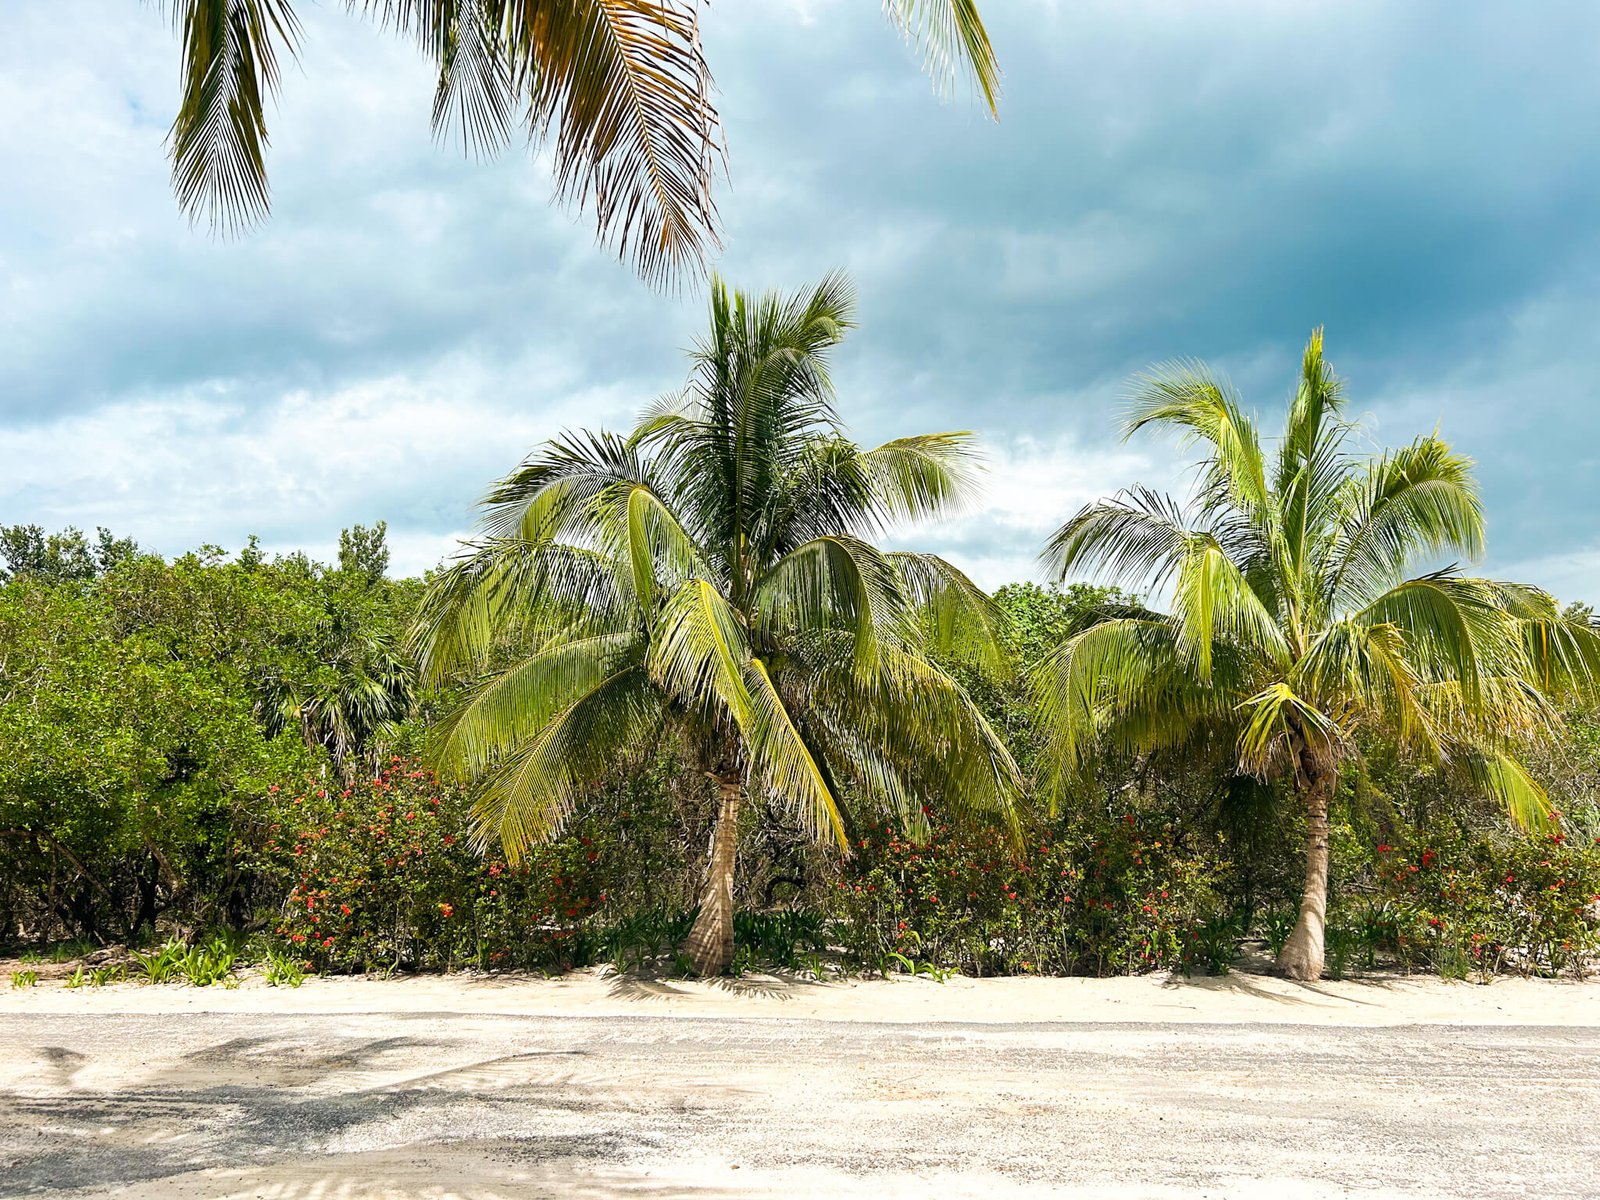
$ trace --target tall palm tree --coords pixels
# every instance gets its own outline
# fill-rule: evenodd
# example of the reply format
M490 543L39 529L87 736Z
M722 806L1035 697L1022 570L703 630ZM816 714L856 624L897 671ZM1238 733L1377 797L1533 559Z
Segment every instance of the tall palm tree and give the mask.
M1545 794L1516 758L1519 746L1557 726L1552 697L1568 686L1591 686L1600 668L1600 640L1590 626L1564 618L1550 597L1536 588L1468 576L1455 566L1416 573L1447 555L1481 555L1485 525L1471 463L1434 434L1374 457L1356 452L1339 382L1325 361L1320 329L1311 337L1281 440L1270 452L1228 386L1200 364L1178 362L1138 379L1124 435L1149 427L1176 431L1183 444L1202 447L1195 498L1187 512L1171 498L1140 488L1085 507L1055 533L1043 555L1059 576L1084 569L1143 592L1171 595L1170 612L1126 608L1087 625L1044 660L1034 676L1058 763L1082 766L1102 747L1136 754L1208 741L1230 746L1242 774L1288 777L1307 816L1306 872L1298 922L1277 963L1291 978L1317 979L1322 971L1329 846L1328 803L1363 730L1378 729L1414 754L1453 765L1530 828L1549 820Z
M431 116L437 134L457 133L470 152L495 152L508 144L519 121L540 142L550 138L560 198L594 208L599 236L653 281L697 265L718 234L712 187L721 153L719 121L700 35L702 0L346 0L346 5L415 40L439 71ZM261 217L268 209L266 100L279 90L279 55L296 53L301 31L292 0L170 0L182 44L182 96L169 138L173 185L183 211L228 230ZM884 0L886 13L922 51L929 70L945 86L966 71L993 114L998 99L999 69L974 0Z
M751 296L712 281L710 335L694 349L687 388L650 408L630 434L572 433L547 443L489 493L483 538L434 581L424 603L417 639L425 669L434 678L485 663L494 648L519 647L510 664L483 677L440 730L434 749L445 770L479 780L478 831L512 856L557 830L595 780L629 753L677 729L719 794L701 909L686 946L697 972L721 973L732 959L733 882L739 819L751 786L794 811L814 837L848 851L846 798L886 807L915 823L925 802L965 813L991 812L1012 825L1021 780L1011 756L959 684L930 660L931 650L994 666L998 617L988 598L954 567L934 555L881 551L868 540L892 524L949 513L972 489L972 446L964 433L906 437L866 451L844 438L833 405L828 354L852 324L852 301L844 278L832 275L809 293Z

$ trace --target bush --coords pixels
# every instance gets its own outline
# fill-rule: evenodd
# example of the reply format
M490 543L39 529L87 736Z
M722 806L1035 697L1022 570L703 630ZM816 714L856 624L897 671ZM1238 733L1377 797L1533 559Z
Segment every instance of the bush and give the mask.
M1215 886L1226 865L1182 849L1171 822L1131 813L1040 827L1029 832L1019 855L1000 831L962 833L940 825L927 840L910 840L881 824L859 839L835 889L836 930L849 955L861 965L886 972L899 958L976 975L1025 974L1115 974L1165 968L1226 970L1240 934Z
M649 772L618 784L602 796L592 817L562 839L533 849L514 865L496 854L484 855L472 844L469 799L412 760L394 759L372 779L345 788L313 780L300 789L272 791L258 836L256 870L275 881L283 902L271 925L278 938L312 971L522 967L562 969L594 961L600 918L616 913L614 881L627 883L632 901L648 898L650 870L666 860L667 831L650 802L656 791ZM597 825L611 825L610 836L597 836Z
M1471 837L1447 822L1413 832L1404 843L1375 847L1377 901L1391 925L1376 935L1406 964L1424 966L1449 976L1464 977L1469 969L1485 976L1508 970L1524 974L1584 974L1600 954L1600 842L1576 842L1560 831L1539 837L1506 834Z

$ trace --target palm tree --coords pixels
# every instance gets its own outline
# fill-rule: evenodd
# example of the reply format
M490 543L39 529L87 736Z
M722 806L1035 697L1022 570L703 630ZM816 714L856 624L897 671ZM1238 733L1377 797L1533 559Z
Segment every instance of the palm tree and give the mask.
M510 663L480 679L438 732L434 749L444 771L479 780L479 836L513 856L558 830L594 781L635 751L676 729L719 792L706 883L687 950L698 973L719 974L732 960L733 883L739 820L751 787L792 810L812 836L848 851L847 798L885 807L916 824L925 803L998 816L1014 828L1021 778L1007 750L958 683L930 660L933 652L997 666L997 615L988 598L955 567L933 555L882 551L868 540L891 524L949 513L972 489L972 447L966 433L906 437L866 451L844 438L834 408L827 359L853 321L847 282L836 275L793 297L748 295L712 281L710 334L694 351L687 388L653 405L630 434L576 433L551 440L491 490L482 539L431 583L419 623L419 656L433 679L486 663L495 652Z
M1203 447L1194 501L1187 512L1168 497L1140 488L1085 507L1055 533L1043 555L1060 577L1081 568L1143 592L1171 595L1170 612L1127 607L1089 623L1041 662L1034 679L1058 763L1082 768L1100 747L1135 754L1221 742L1244 775L1288 777L1307 816L1306 872L1298 922L1277 963L1291 978L1317 979L1322 971L1329 842L1328 809L1341 769L1366 730L1392 737L1408 752L1453 766L1529 828L1550 820L1544 792L1517 760L1518 746L1557 727L1552 697L1568 686L1590 686L1600 670L1600 639L1592 628L1563 617L1550 597L1535 588L1468 576L1455 566L1416 573L1447 555L1480 556L1485 525L1471 463L1434 434L1374 457L1352 449L1358 426L1345 419L1341 385L1324 359L1320 329L1306 346L1299 383L1276 451L1269 453L1234 393L1202 364L1178 362L1138 379L1124 436L1149 426L1176 431L1183 444Z
M458 133L467 151L494 153L508 144L520 120L535 141L551 140L558 193L563 200L594 208L599 236L651 280L663 280L699 263L718 235L712 187L722 148L712 80L699 35L702 0L346 0L346 5L413 39L439 70L431 117L437 134ZM266 100L279 90L279 55L296 53L301 31L292 0L172 0L171 11L182 42L182 99L168 139L174 189L184 213L230 231L268 211ZM998 99L998 66L974 0L885 0L886 13L922 51L929 70L945 86L966 71L993 114Z

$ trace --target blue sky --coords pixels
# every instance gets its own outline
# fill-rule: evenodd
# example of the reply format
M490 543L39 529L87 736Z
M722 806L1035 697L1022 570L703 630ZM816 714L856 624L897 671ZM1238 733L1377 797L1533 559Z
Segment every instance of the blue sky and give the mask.
M1031 575L1036 546L1082 502L1134 482L1181 485L1183 456L1160 442L1117 443L1115 419L1127 377L1153 361L1196 356L1227 372L1270 429L1288 393L1301 344L1318 323L1376 448L1437 427L1479 463L1490 514L1489 571L1545 585L1564 598L1600 598L1600 413L1591 363L1600 317L1600 5L1321 0L990 0L984 8L1007 76L998 125L962 98L941 104L870 0L742 0L713 4L704 26L728 128L732 175L719 196L728 243L717 267L741 286L794 288L842 266L859 284L862 320L836 370L842 412L861 441L942 428L976 428L992 457L985 507L908 540L948 552L989 585ZM268 547L331 554L341 525L387 519L399 570L430 566L472 525L471 502L538 440L568 425L618 424L683 377L681 351L700 327L704 296L653 293L594 244L588 219L551 206L546 164L522 152L478 164L432 142L427 126L430 75L409 46L365 25L331 0L301 4L308 41L272 124L273 218L241 241L216 241L187 227L169 196L161 143L176 97L176 42L155 8L128 0L7 0L0 17L0 420L0 522L106 525L167 553L259 533Z

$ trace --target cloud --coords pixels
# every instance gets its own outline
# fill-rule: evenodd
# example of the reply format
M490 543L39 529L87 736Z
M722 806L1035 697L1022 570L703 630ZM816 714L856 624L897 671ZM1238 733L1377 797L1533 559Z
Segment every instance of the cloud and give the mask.
M1000 123L962 97L941 105L874 4L798 0L771 6L712 5L704 27L728 119L732 172L720 198L729 245L718 266L738 283L794 288L839 265L858 280L862 323L837 364L841 411L863 442L931 429L976 427L995 450L990 508L926 535L990 581L1031 572L1038 541L1092 490L1174 479L1183 462L1165 447L1114 443L1122 381L1148 363L1193 355L1224 369L1273 428L1307 331L1325 323L1330 353L1382 442L1406 441L1436 424L1479 460L1491 522L1491 569L1597 596L1594 466L1600 423L1585 352L1600 306L1599 8L1564 0L1509 18L1491 6L1421 3L1132 0L1010 0L985 6L1007 76ZM680 377L703 311L699 294L655 295L594 245L588 219L551 206L547 166L519 152L474 164L429 137L429 73L411 48L332 5L302 5L307 47L272 123L273 218L242 241L218 242L185 227L169 194L160 145L176 95L176 44L158 13L123 0L14 0L0 14L0 162L12 184L0 198L0 453L18 468L0 483L0 519L110 524L170 552L259 530L279 545L331 546L339 523L385 517L415 566L471 522L470 501L532 443L568 424L619 423Z

